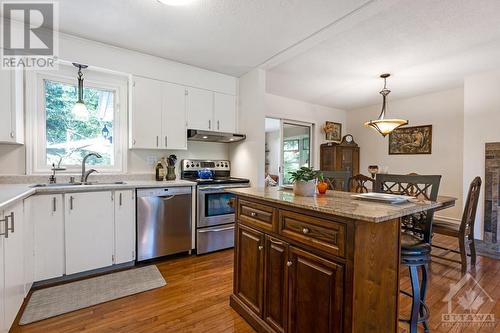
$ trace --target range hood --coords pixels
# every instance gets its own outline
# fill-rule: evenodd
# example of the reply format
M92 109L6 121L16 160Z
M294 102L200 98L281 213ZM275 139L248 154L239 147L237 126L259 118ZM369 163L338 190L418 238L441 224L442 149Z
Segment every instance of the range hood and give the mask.
M188 129L187 136L188 141L214 142L225 143L230 143L245 140L247 135L241 134L227 133L211 131L200 130Z

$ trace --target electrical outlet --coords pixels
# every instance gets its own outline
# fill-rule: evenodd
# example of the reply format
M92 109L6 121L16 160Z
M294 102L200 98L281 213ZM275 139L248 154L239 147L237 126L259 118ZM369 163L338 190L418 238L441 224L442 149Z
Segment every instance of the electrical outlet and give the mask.
M147 164L151 166L154 166L157 162L160 159L156 156L152 155L153 156L147 156Z

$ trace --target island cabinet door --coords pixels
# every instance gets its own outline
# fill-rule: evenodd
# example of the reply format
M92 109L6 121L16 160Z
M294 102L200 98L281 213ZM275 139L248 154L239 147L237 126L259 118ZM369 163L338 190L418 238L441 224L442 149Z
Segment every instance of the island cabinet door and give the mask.
M291 264L288 271L289 277L289 305L288 332L295 333L311 332L320 333L327 333L342 332L342 316L344 275L342 266L326 260L309 253L290 246L289 251L290 260Z
M264 312L263 319L277 332L284 332L286 325L287 312L288 284L288 271L287 267L288 259L288 243L266 235L265 257L264 302Z
M237 230L237 240L236 267L237 271L234 289L235 289L235 295L253 311L260 316L262 315L263 289L264 259L264 234L249 228L239 225Z

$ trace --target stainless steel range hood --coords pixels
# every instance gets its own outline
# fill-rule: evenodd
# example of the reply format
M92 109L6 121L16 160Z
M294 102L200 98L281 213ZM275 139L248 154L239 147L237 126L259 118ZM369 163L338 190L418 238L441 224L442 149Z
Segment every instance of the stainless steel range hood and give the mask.
M216 142L223 143L230 143L245 140L247 135L242 134L226 133L211 131L188 129L187 137L188 141Z

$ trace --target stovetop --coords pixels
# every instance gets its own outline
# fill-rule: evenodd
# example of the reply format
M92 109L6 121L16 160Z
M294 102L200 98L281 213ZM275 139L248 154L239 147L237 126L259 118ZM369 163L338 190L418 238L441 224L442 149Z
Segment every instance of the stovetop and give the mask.
M232 177L230 175L230 162L227 160L186 160L181 160L181 179L197 182L197 184L202 185L219 184L217 185L226 184L245 184L250 183L248 179ZM207 169L213 172L213 179L198 179L198 171Z

